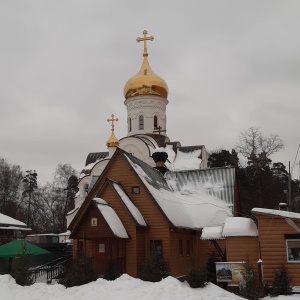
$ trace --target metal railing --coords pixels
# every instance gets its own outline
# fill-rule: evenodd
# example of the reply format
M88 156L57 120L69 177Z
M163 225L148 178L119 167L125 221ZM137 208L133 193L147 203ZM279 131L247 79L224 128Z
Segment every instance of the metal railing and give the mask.
M43 265L31 269L33 276L35 280L39 277L46 275L46 277L47 281L51 281L52 279L57 277L65 272L70 264L72 260L72 258L68 258L62 257Z

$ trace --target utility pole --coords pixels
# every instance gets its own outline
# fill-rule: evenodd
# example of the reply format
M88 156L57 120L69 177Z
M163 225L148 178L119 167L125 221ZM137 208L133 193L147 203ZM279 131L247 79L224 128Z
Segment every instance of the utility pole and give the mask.
M289 163L289 167L288 182L288 209L291 210L291 176L290 165L290 161Z

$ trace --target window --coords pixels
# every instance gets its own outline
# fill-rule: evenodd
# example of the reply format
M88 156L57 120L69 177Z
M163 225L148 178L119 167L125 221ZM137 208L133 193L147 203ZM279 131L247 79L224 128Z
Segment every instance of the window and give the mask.
M128 121L128 131L131 132L132 131L132 127L131 118L129 118Z
M139 130L144 130L144 117L145 116L141 115L139 117Z
M158 121L157 116L154 116L154 130L157 130L158 128Z
M78 246L77 250L78 248L78 257L82 257L84 254L84 246L83 241L79 241Z
M162 254L162 241L160 240L152 240L151 243L151 251L155 253L156 253L161 256Z
M140 188L138 186L134 186L133 188L132 186L132 194L140 194Z
M291 240L286 240L287 256L287 261L290 262L295 262L300 263L300 239L295 239Z
M97 218L91 218L91 225L92 227L96 227L97 225Z
M179 240L179 254L182 258L183 254L183 245L182 240Z
M190 242L188 239L186 242L186 248L187 256L190 256Z
M99 243L99 253L105 253L105 244L101 243L100 245Z

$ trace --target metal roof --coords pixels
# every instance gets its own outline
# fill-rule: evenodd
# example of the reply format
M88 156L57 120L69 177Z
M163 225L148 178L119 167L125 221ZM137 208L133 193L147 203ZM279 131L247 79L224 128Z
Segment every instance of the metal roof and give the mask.
M180 192L184 187L192 184L196 188L205 188L207 193L216 197L224 201L228 204L234 204L234 195L235 173L235 168L227 167L229 168L198 169L196 170L178 171L166 172L165 177L168 183L169 181L176 182L176 185L172 184L173 189Z

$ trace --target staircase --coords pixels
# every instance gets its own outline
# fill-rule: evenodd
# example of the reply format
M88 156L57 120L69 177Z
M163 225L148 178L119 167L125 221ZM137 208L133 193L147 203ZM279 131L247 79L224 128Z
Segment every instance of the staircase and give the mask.
M45 282L49 283L50 282L54 279L60 277L67 269L72 261L71 257L66 259L65 257L62 257L43 265L37 267L32 269L32 273L35 280L36 281Z

